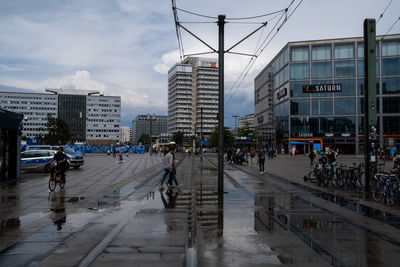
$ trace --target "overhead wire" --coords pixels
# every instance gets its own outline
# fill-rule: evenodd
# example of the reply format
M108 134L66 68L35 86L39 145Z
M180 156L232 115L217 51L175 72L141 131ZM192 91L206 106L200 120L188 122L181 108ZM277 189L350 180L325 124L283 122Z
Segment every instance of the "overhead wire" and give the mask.
M231 88L230 91L231 95L230 96L224 105L228 105L232 98L235 94L242 83L255 63L256 59L258 58L268 45L271 42L282 27L297 9L303 1L303 0L300 1L299 3L291 13L287 16L288 11L295 1L296 0L292 0L291 2L286 9L284 9L285 13L283 13L277 22L266 37L261 45L258 49L256 53L256 57L252 57L242 72L239 76L239 77ZM273 31L282 19L285 14L286 16L282 23L277 29L275 33L269 41L265 44L269 37L272 33Z
M259 48L256 47L256 51L255 56L251 58L241 73L238 78L227 93L227 94L231 94L225 104L226 105L228 105L245 78L254 64L256 60L256 59L260 54L259 52L262 46L272 33L273 31L281 20L284 15L283 13L281 16L274 26L270 31L264 40Z
M276 14L284 11L286 9L282 9L282 10L275 11L270 13L254 16L248 17L230 18L229 17L227 18L225 19L229 21L230 20L246 20L259 18L268 16Z
M391 26L388 30L382 37L380 40L382 41L388 34L397 23L400 19L400 17L396 19L396 20Z
M176 9L176 5L175 0L171 0L172 2L172 6L174 18L175 25L177 38L178 42L178 47L180 55L180 58L182 62L184 56L183 41L182 41L180 29L179 24L178 15Z
M217 19L219 18L210 16L197 13L189 11L179 8L175 7L175 9L183 12L186 13L197 16L207 18L213 19Z
M252 62L252 60L256 57L252 57L247 64L241 73L238 78L232 86L228 91L227 94L231 93L232 92L234 87L236 87L236 86L241 79L241 78L244 74ZM261 39L262 35L265 30L265 28L263 28L263 32L261 34L255 49L253 53L255 55L257 55L259 49L258 46ZM268 38L277 24L275 24L275 25L271 30L269 34L268 34L266 38ZM280 15L277 15L273 18L268 21L271 21ZM280 19L279 19L277 23L281 20L284 14L282 14ZM228 104L229 103L231 96L228 100ZM260 48L262 45L261 43ZM264 44L264 41L263 42Z
M384 15L384 14L387 10L393 1L394 0L390 0L389 4L388 4L384 10L380 15L376 23L377 25L380 20Z
M290 4L287 7L287 8L265 14L250 17L226 18L226 23L256 24L262 24L266 23L248 22L243 22L229 21L232 20L246 20L255 19L263 17L270 16L276 14L272 20L279 16L280 12L282 15L266 37L264 39L260 46L258 48L264 29L261 34L255 49L256 53L251 58L246 66L243 70L239 77L231 88L231 95L228 100L226 106L230 101L245 78L254 64L259 55L263 52L266 47L274 38L281 28L293 14L303 1L301 0L292 12L288 16L287 14L289 10L293 4L296 0L292 0ZM178 45L180 52L181 59L182 61L184 56L183 43L182 38L180 30L180 23L216 23L214 22L179 22L177 10L193 15L205 18L212 19L219 19L215 17L197 13L179 8L176 7L175 0L172 0L172 6L174 14L175 23L178 41ZM267 43L269 37L282 19L284 15L285 18L272 37Z

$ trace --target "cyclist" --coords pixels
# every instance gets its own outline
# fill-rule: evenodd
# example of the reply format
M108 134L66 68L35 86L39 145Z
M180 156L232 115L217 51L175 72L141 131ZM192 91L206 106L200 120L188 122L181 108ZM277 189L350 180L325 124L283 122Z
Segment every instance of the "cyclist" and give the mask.
M66 155L63 151L63 147L59 147L57 152L54 156L50 163L55 162L57 163L55 167L51 168L51 176L53 179L56 168L61 171L60 172L61 179L65 184L65 170L67 159Z

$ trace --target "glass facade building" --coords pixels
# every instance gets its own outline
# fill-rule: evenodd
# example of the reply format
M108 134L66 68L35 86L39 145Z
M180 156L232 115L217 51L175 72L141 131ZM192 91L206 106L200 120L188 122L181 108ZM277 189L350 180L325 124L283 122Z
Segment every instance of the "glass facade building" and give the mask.
M273 87L267 97L274 103L265 111L272 115L268 121L273 127L267 138L271 143L281 146L287 151L294 147L300 152L309 151L311 147L325 146L334 146L342 153L364 153L364 130L363 126L364 118L363 96L364 86L364 55L363 38L354 38L293 42L287 44L256 78L255 85L262 78ZM388 148L400 144L400 35L390 35L383 38L377 37L376 82L379 142L382 147ZM341 84L342 88L341 92L303 93L303 85L317 85L320 84ZM260 114L256 114L256 123L263 120L257 118ZM255 100L255 111L260 108Z

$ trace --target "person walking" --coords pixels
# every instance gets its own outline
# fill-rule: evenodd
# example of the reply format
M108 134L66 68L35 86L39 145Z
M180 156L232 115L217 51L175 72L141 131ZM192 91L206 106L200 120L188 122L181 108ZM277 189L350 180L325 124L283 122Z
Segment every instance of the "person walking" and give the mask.
M258 151L258 161L260 172L260 174L263 174L264 172L265 157L265 153L263 149L261 147Z
M310 165L313 165L314 164L314 160L315 156L314 151L310 149L309 157L310 159Z
M172 175L173 180L177 186L178 184L179 186L174 170L174 157L173 153L174 151L173 147L170 147L167 154L165 156L163 160L164 164L164 173L162 177L160 188L160 192L164 190L163 185L165 180L168 175Z
M250 154L251 160L251 164L252 166L254 162L255 152L254 148L251 148Z
M116 158L116 148L114 146L113 151L113 158Z

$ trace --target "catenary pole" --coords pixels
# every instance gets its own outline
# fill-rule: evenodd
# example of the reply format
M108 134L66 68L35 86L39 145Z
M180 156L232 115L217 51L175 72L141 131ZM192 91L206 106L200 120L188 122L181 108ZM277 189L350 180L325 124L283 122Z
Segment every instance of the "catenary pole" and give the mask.
M372 175L371 167L376 164L377 157L376 156L377 133L376 129L377 123L376 98L376 26L375 19L364 19L364 71L365 80L364 93L364 108L365 150L365 191L369 194L370 186L370 178Z
M219 129L218 136L218 210L219 208L218 217L218 229L221 230L223 229L223 210L224 186L223 182L224 170L224 111L224 50L224 33L225 15L218 15L219 37L219 48L218 52L219 56L219 115L218 113L219 120L218 125Z

